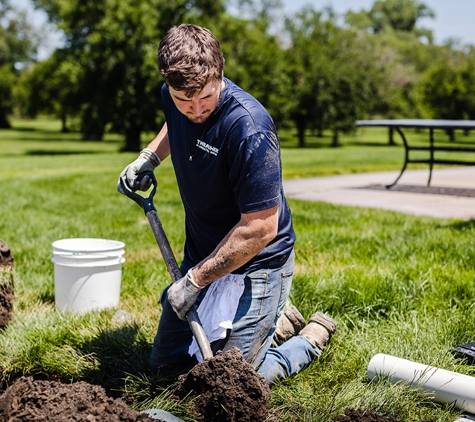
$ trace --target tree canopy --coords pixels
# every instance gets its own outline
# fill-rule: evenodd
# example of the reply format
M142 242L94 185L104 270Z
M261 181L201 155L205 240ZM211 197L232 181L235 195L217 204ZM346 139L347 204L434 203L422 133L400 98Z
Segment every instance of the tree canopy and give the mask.
M53 114L63 120L63 130L68 130L71 117L78 121L83 139L100 140L106 131L124 134L124 150L140 150L142 132L157 131L164 118L160 110L160 87L163 82L157 69L156 52L160 40L170 27L185 22L196 23L212 29L220 41L226 58L225 74L263 103L279 126L293 125L297 129L300 145L304 146L308 129L320 133L330 129L334 135L334 145L338 146L338 133L354 131L354 120L371 117L410 118L451 116L455 118L473 118L473 88L474 70L473 49L450 44L434 45L431 31L420 27L420 19L434 17L434 12L417 0L376 0L370 9L346 14L344 23L330 7L318 10L310 6L278 22L280 0L174 0L107 0L100 2L89 0L33 0L36 6L46 12L51 22L64 32L66 43L47 59L32 65L36 43L33 36L23 36L27 23L18 15L6 15L11 8L6 0L0 0L0 68L3 76L0 82L0 125L12 111L15 103L23 114L33 116L39 113ZM12 88L19 79L16 102Z
M38 39L27 21L25 13L14 8L8 0L0 0L0 104L0 128L8 128L10 125L7 117L12 113L14 104L13 91L14 86L21 69L34 60L38 43Z

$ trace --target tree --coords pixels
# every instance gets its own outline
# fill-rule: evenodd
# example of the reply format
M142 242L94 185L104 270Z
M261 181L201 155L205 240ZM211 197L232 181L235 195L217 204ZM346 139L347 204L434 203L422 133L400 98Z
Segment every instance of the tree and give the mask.
M41 62L36 63L33 67L25 70L20 77L20 91L17 96L24 114L30 117L35 117L39 113L51 114L61 119L62 125L62 132L68 132L68 118L77 115L80 109L80 94L78 91L78 82L81 76L82 69L72 60L67 60L64 56L65 51L58 49L47 59Z
M336 25L336 17L329 8L323 13L307 8L292 19L287 21L287 26L291 39L291 47L286 51L289 76L291 80L289 97L292 103L290 115L296 126L301 147L305 146L305 133L307 129L321 130L330 128L333 132L333 146L339 146L338 133L353 131L355 120L364 116L376 100L377 87L382 83L380 74L374 66L374 56L372 48L367 39L354 31L340 28Z
M221 1L201 0L190 1L182 0L171 2L164 0L113 0L102 2L91 0L74 0L66 2L61 0L35 0L36 6L46 11L51 21L64 31L66 38L65 48L67 60L74 60L82 69L78 83L82 135L84 139L102 140L106 125L110 124L112 130L125 135L125 150L138 151L141 147L140 137L143 131L157 131L161 82L156 63L156 50L159 41L171 25L180 23L188 18L199 19L202 15L211 16L219 15L223 9Z
M420 19L424 17L433 17L434 13L423 4L412 0L387 0L376 1L370 11L363 10L358 13L349 12L346 16L346 22L353 28L365 35L368 43L373 46L374 52L372 56L373 63L379 74L382 82L376 88L376 93L372 108L367 110L369 115L388 118L421 118L426 117L426 111L418 87L421 82L421 77L439 53L439 47L432 44L432 34L428 31L417 26ZM425 44L424 39L430 41Z
M323 131L324 125L325 108L328 98L325 88L326 78L323 48L335 31L339 30L336 26L332 16L324 21L322 12L318 12L311 8L307 8L290 18L286 19L285 25L290 39L290 45L285 52L287 67L287 74L290 80L290 90L288 96L290 110L289 115L297 130L300 148L305 146L305 133L311 126Z
M285 73L285 63L283 59L283 52L276 36L269 34L268 27L269 23L266 18L245 20L227 15L222 17L214 23L210 27L220 41L225 58L225 75L238 85L249 92L265 106L277 124L283 125L286 114L286 96L288 89L288 80Z
M427 105L430 111L432 118L447 119L475 119L475 56L473 48L466 54L462 51L455 51L446 46L445 53L428 70L424 75L422 80L421 89L424 101Z
M424 4L414 0L376 0L370 11L350 12L346 15L346 21L351 25L360 29L366 29L376 34L386 31L394 31L411 33L418 37L426 37L430 43L433 39L431 31L417 27L417 22L422 18L435 16L434 12Z
M25 12L21 12L14 9L10 4L8 0L0 0L0 104L0 128L6 128L11 127L7 117L12 113L14 104L13 95L13 87L22 67L33 61L38 41L31 27L27 21Z

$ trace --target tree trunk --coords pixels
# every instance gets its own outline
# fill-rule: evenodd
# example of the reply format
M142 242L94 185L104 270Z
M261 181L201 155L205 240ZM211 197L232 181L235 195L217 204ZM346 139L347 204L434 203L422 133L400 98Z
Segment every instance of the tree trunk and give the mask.
M125 144L124 151L133 152L139 152L141 149L141 129L137 125L133 125L126 129L125 138Z
M86 122L83 121L82 130L82 140L100 141L103 139L104 131L104 127L101 123L96 120L90 120Z
M64 133L68 133L69 131L68 127L67 126L67 114L64 112L62 112L61 115L61 121L62 127L61 132Z
M305 146L305 125L299 124L297 125L298 137L298 145L300 148L304 148Z
M7 129L11 128L11 126L9 122L7 116L7 111L0 107L0 128L3 129Z
M389 144L391 146L392 146L396 145L394 139L394 128L390 127L392 128L388 128Z
M338 130L335 129L333 133L332 142L332 147L340 147L341 145L339 141L339 134Z
M447 129L446 132L449 138L450 142L454 142L455 140L455 131L452 129Z

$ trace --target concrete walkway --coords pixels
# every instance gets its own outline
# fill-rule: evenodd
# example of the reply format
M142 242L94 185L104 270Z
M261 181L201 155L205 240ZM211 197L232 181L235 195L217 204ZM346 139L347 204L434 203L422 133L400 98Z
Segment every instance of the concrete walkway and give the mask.
M284 190L287 197L297 199L327 202L342 205L377 208L396 211L409 214L442 218L450 218L466 220L475 219L475 167L453 167L433 170L430 190L426 189L429 170L414 170L405 172L395 187L390 190L385 189L384 185L392 183L399 176L399 171L379 173L371 173L303 179L284 180ZM462 195L471 195L474 197L460 196Z

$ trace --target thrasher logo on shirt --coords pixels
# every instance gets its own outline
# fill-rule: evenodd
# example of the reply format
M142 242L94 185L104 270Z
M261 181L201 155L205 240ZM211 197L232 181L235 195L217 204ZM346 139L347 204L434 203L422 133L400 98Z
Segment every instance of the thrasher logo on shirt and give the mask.
M217 156L219 149L210 145L205 142L200 140L201 139L197 139L196 146L198 148L202 149L202 150L215 156Z

